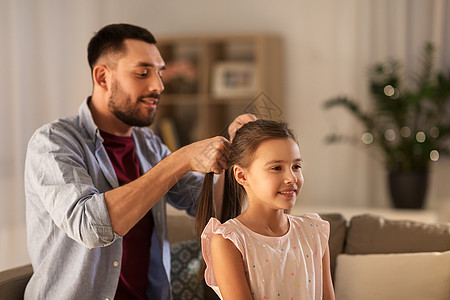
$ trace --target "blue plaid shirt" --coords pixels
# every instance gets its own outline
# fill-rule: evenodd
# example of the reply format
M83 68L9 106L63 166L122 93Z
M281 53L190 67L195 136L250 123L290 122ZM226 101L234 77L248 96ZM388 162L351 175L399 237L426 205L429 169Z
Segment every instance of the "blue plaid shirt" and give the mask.
M103 144L99 131L92 118L88 105L89 97L80 107L79 114L73 117L57 120L38 129L31 138L28 145L25 168L26 215L29 253L33 267L34 273L26 288L25 299L113 299L116 291L120 273L122 252L122 238L113 232L107 208L105 203L104 192L120 186ZM197 173L188 173L151 209L155 223L152 237L151 260L148 275L151 283L147 293L151 299L171 299L170 280L170 250L167 237L166 214L166 201L178 209L183 209L195 216L199 198L202 175ZM147 128L134 127L132 136L136 146L136 154L142 175L171 153L155 134Z

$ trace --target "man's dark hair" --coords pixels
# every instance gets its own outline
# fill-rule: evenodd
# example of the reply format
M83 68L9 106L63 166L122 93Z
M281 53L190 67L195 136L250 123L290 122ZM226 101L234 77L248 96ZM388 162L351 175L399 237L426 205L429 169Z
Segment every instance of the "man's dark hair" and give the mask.
M120 24L111 24L104 27L94 35L88 45L88 61L92 72L99 57L108 53L124 53L126 50L124 43L124 39L131 39L143 41L152 44L156 44L156 41L154 37L147 29L137 26L129 24Z

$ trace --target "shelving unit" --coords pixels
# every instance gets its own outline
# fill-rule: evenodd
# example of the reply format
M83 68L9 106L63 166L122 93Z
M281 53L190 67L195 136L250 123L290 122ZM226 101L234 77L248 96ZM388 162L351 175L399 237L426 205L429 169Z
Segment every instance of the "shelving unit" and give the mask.
M275 35L255 34L241 35L164 37L158 39L157 45L166 63L167 69L162 76L166 89L161 96L156 125L169 121L177 129L175 133L161 132L163 137L168 134L174 134L179 141L178 145L172 147L182 146L194 141L218 135L227 136L227 126L238 115L245 112L255 113L259 118L280 119L283 110L282 47L281 39Z

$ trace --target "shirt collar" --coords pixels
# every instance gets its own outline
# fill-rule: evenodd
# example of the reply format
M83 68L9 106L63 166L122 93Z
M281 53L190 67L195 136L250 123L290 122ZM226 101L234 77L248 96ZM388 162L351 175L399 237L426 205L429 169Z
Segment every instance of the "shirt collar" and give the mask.
M81 105L79 108L79 112L80 120L81 124L85 127L87 131L89 136L94 142L95 144L98 140L102 142L103 142L103 140L100 134L100 131L97 126L94 122L91 111L90 111L89 107L89 103L91 100L91 96L90 96L86 98L86 99Z

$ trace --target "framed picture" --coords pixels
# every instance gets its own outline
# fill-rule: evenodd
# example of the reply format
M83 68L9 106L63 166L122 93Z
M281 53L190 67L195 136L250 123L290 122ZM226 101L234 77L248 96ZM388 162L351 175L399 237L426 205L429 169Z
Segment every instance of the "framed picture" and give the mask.
M215 64L213 71L213 80L212 93L216 96L220 97L227 96L253 96L257 91L257 76L255 64L250 62L223 62Z

